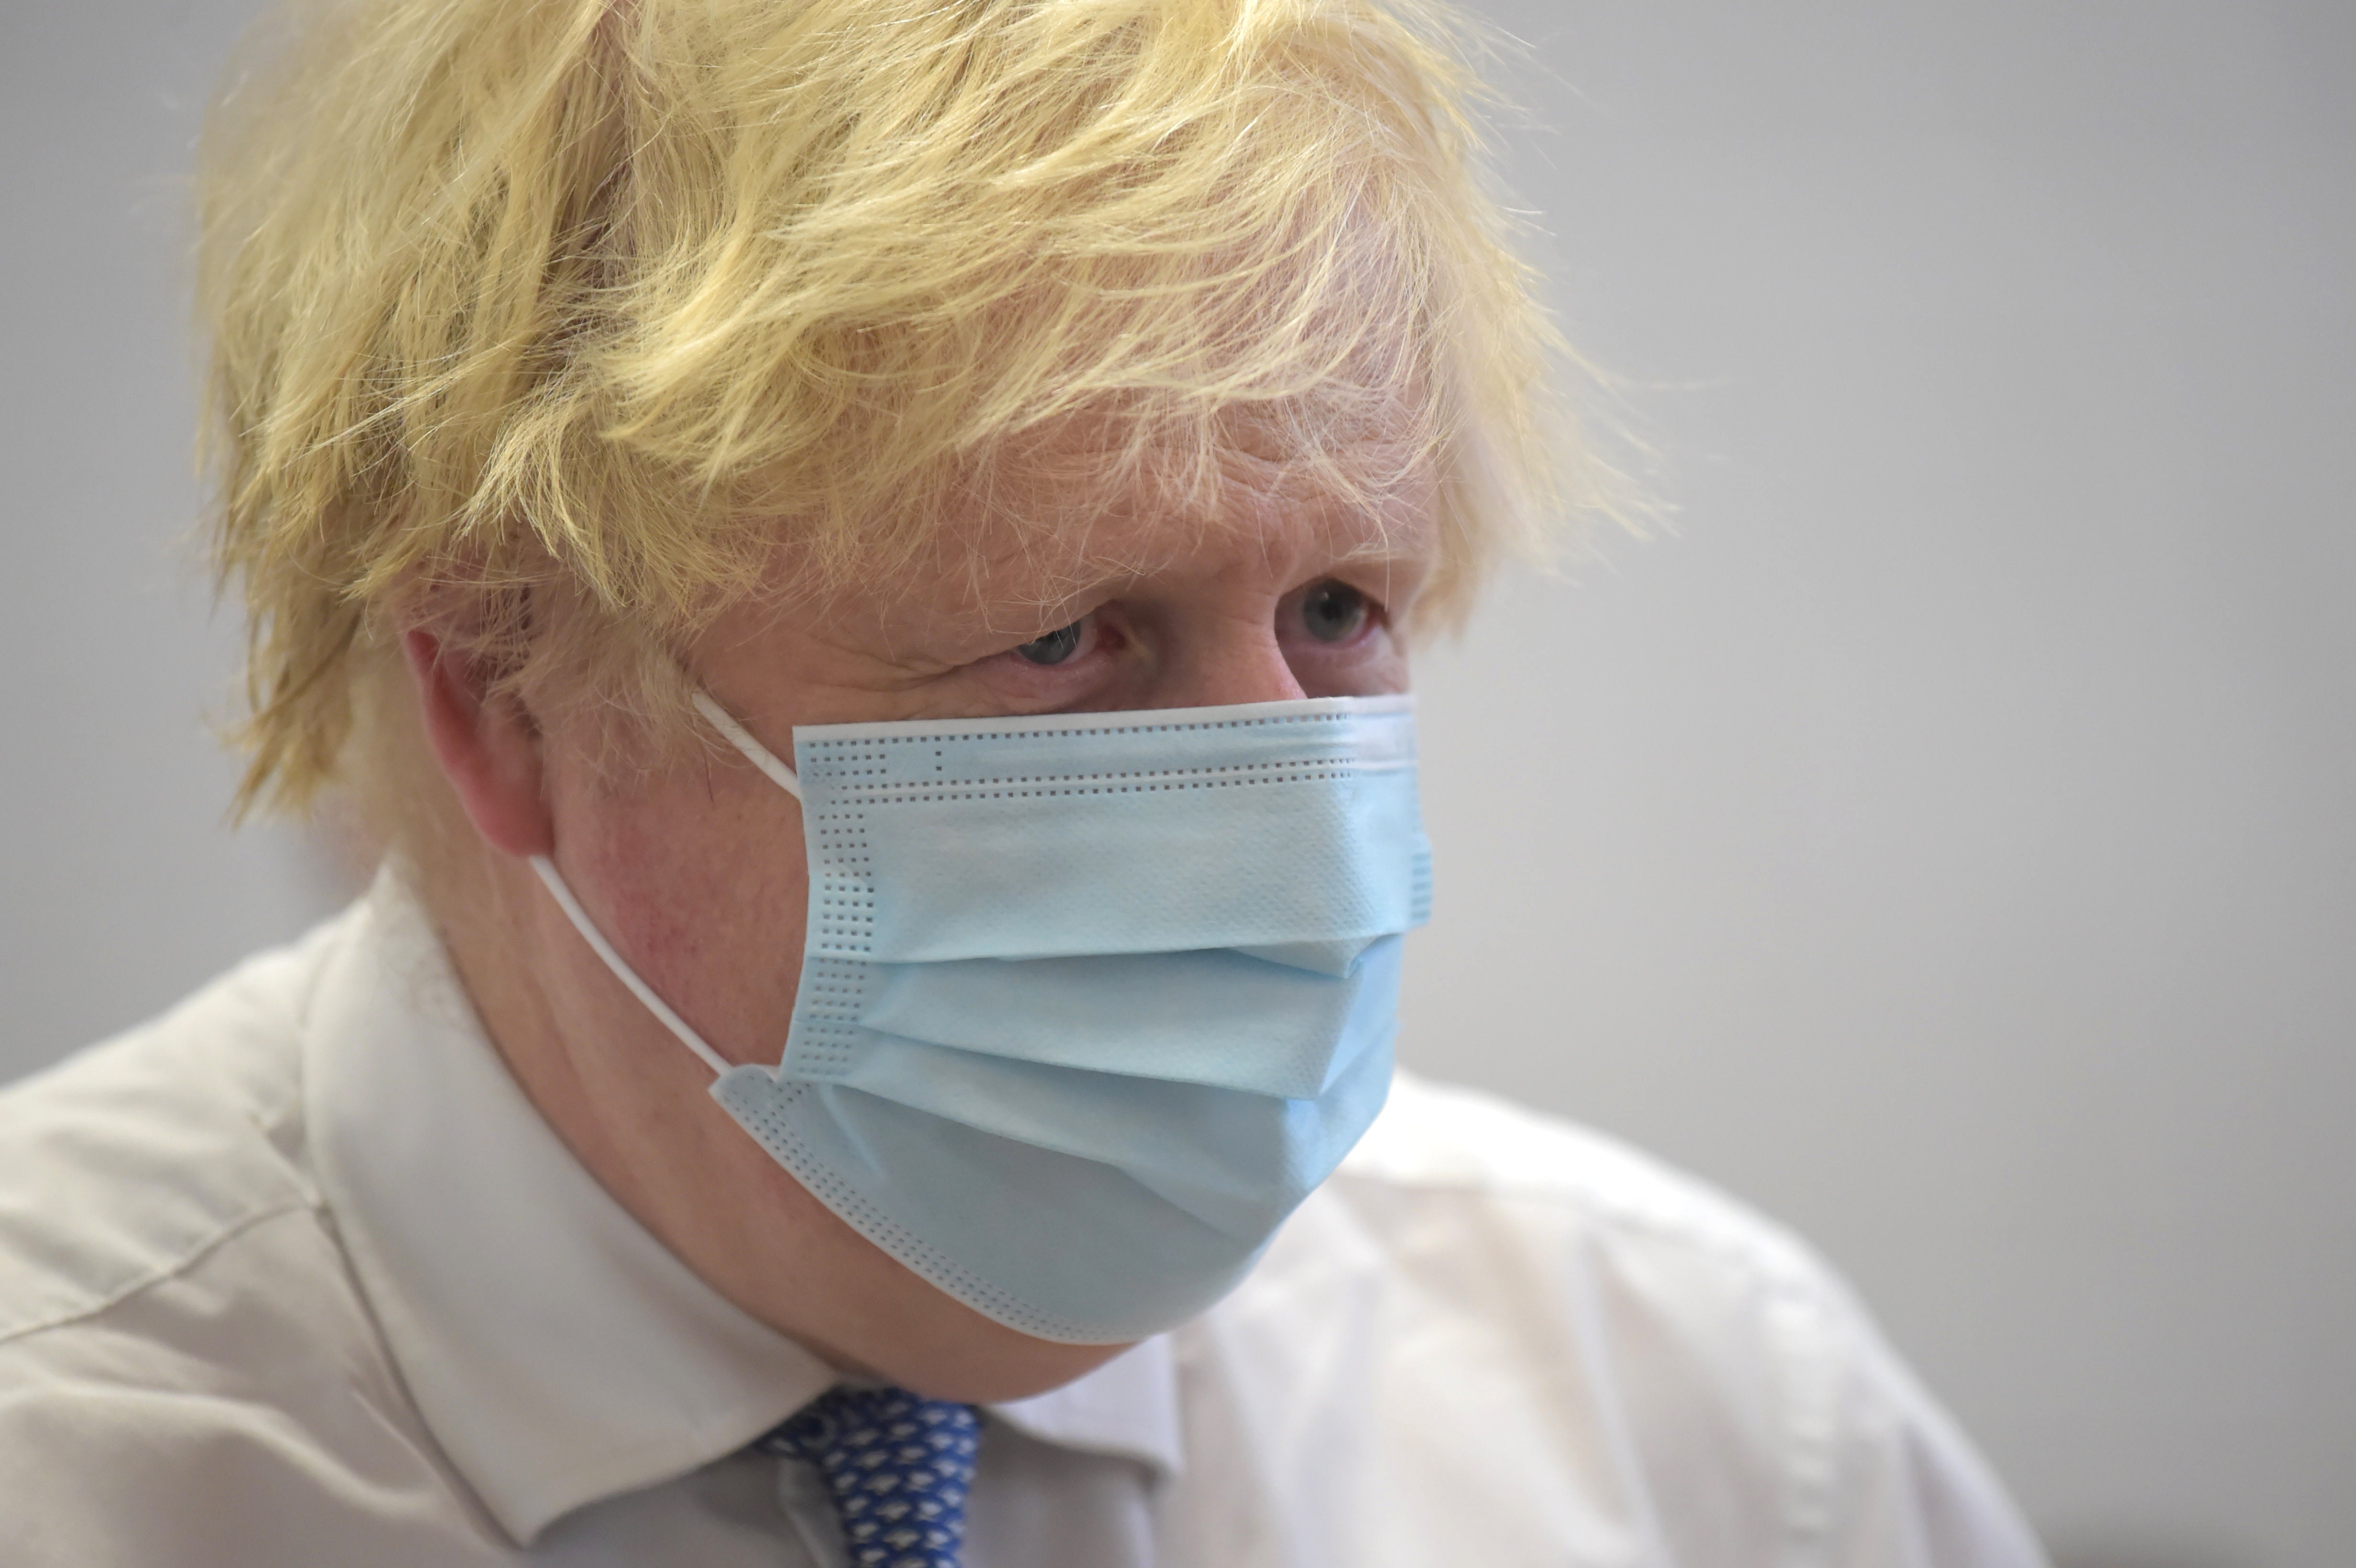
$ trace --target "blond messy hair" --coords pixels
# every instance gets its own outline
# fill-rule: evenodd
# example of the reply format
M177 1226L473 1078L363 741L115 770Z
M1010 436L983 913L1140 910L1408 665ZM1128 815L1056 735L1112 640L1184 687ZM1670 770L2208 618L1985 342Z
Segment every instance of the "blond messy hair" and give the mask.
M600 690L626 708L663 700L667 652L755 584L782 544L809 587L893 571L936 545L949 498L990 490L1001 456L1062 430L1094 432L1086 472L1058 469L1047 528L1069 527L1150 471L1180 504L1215 484L1221 454L1247 438L1324 487L1372 501L1413 469L1440 476L1442 608L1555 502L1558 449L1543 387L1549 331L1481 179L1460 24L1426 0L358 0L302 18L236 80L216 109L202 157L200 276L220 485L215 560L249 603L250 765L241 799L301 807L338 774L364 671L386 665L393 616L457 594L482 638L529 662L535 592L580 605L608 663Z

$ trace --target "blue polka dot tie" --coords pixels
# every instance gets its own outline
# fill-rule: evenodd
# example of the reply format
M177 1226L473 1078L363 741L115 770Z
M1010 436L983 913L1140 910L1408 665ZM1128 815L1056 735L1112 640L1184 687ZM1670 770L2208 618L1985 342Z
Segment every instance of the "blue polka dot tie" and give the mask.
M809 1461L816 1467L833 1497L853 1568L957 1568L965 1531L965 1509L976 1467L980 1420L969 1405L924 1399L903 1389L836 1389L820 1397L755 1443L765 1453Z

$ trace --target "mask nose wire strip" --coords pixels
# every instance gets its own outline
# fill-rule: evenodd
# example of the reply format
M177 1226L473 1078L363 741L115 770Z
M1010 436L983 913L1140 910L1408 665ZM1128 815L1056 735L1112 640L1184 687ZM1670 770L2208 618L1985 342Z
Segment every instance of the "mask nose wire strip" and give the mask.
M703 691L697 690L691 699L699 712L751 763L798 801L802 798L802 790L795 771L774 754Z
M531 856L530 863L547 889L587 944L647 1008L716 1073L723 1076L734 1068L641 979L596 927L547 856Z

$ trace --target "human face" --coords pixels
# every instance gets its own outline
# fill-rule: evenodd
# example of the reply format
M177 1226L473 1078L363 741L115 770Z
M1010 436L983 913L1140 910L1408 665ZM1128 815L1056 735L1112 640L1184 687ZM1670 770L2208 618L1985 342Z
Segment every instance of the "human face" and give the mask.
M1408 677L1404 628L1434 553L1429 493L1417 490L1379 509L1281 493L1258 468L1240 464L1216 517L1177 517L1140 501L1075 537L1047 542L976 529L919 569L814 601L783 598L731 611L696 644L689 662L706 690L781 755L796 725L1204 706L1402 691ZM912 1275L825 1211L701 1093L709 1076L544 909L534 927L541 996L565 1049L556 1095L584 1125L575 1134L553 1110L550 1118L639 1218L738 1305L849 1365L947 1397L1002 1398L1056 1385L1118 1349L1051 1345L991 1323ZM594 918L639 973L731 1061L775 1062L790 1027L802 950L808 876L797 803L738 758L713 749L644 771L596 766L594 718L555 718L542 739L544 793L556 859Z

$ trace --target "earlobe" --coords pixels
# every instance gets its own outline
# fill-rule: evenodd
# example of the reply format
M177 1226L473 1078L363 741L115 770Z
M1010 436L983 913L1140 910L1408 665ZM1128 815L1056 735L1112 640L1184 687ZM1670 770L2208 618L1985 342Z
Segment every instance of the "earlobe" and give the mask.
M473 826L494 848L518 858L552 853L554 829L543 795L541 735L526 709L512 695L492 691L488 673L427 630L413 627L402 635L402 653L419 701L422 722L435 758Z

